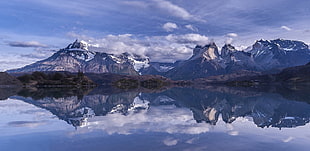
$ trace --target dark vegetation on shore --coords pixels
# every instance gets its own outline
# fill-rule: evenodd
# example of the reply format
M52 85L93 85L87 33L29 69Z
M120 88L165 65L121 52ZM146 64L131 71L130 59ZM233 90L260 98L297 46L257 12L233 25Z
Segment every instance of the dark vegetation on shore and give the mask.
M20 76L16 78L21 81L24 86L44 87L93 87L97 85L81 72L74 74L67 72L51 72L47 73L43 72L33 72L33 73Z
M115 89L122 91L130 91L134 90L139 91L147 91L151 92L163 90L175 87L192 87L201 88L212 85L219 85L235 87L255 87L278 86L293 87L297 85L303 85L310 86L310 63L305 65L283 69L280 73L263 75L261 73L246 71L241 71L236 73L225 75L215 76L188 81L174 81L165 77L157 75L144 75L138 76L122 75L107 73L96 74L94 73L86 73L78 72L80 73L60 72L45 72L19 73L9 74L4 72L0 72L0 88L15 87L23 87L29 89L26 93L30 93L36 88L60 88L79 89L88 88L92 89L98 87L109 89L114 92L119 91ZM79 90L75 90L71 92L77 94ZM35 90L33 92L37 93L41 91Z
M5 72L0 72L0 87L2 88L14 86L18 86L22 85L21 81L17 79L13 76L12 76L9 74Z
M227 84L230 86L246 86L265 85L310 85L310 63L308 63L308 64L300 66L293 67L287 68L281 71L281 72L277 74L273 74L254 76L242 77L238 79L228 81Z

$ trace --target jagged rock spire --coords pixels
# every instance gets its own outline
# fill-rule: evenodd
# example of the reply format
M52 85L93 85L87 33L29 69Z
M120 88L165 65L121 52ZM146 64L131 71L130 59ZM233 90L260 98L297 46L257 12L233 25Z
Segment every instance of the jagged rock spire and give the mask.
M224 58L225 58L230 56L232 52L236 51L235 47L230 44L226 44L222 47L221 52L221 57Z
M198 45L198 47L197 45L193 51L193 56L189 59L192 60L202 57L206 59L207 60L212 60L216 59L220 56L218 50L218 48L214 42L211 43L204 46L203 47Z

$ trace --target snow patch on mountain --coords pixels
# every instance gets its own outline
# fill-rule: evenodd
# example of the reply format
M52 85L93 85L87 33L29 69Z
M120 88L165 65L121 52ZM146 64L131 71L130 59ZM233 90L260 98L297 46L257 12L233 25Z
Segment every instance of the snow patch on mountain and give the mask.
M125 61L121 61L123 60L119 58L111 54L107 56L111 57L114 62L119 63L119 64L124 62Z
M154 62L150 63L152 66L153 67L159 72L166 72L174 68L176 65L175 63L165 63Z
M95 52L90 51L86 51L74 50L70 49L70 51L68 53L73 57L78 59L83 60L87 62L93 59L94 59L94 58L96 54Z
M143 68L146 68L150 66L149 63L150 63L148 58L141 58L141 56L137 56L137 54L135 58L133 55L131 55L127 57L129 58L127 59L131 60L135 70L138 72Z

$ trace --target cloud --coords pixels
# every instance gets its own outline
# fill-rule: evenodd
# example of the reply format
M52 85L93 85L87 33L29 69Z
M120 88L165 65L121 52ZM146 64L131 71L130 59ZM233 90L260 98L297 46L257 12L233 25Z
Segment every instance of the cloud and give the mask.
M172 134L187 134L192 135L206 133L210 131L210 126L206 123L197 123L193 118L193 113L189 109L185 108L179 108L173 105L168 105L166 106L157 106L150 108L147 110L142 110L139 112L131 112L126 116L119 113L109 114L105 116L96 116L92 118L87 119L87 127L79 127L78 131L85 130L93 130L95 129L102 130L108 134L123 134L127 135L132 133L138 130L142 130L146 132L156 132ZM168 146L172 146L177 144L178 140L171 138L167 138L162 141ZM167 116L161 116L165 114ZM108 123L105 121L109 121Z
M41 42L34 41L24 42L15 41L13 42L8 42L8 45L12 47L21 47L28 48L30 47L35 48L39 48L39 47L43 48L48 47L47 45L43 44L39 43Z
M238 34L234 33L229 33L228 32L227 37L238 37Z
M94 40L94 38L92 38L86 35L80 34L78 34L75 32L70 31L72 32L67 32L66 35L68 37L76 39L82 39L80 40L85 39L83 40L87 39L90 40Z
M1 53L0 54L0 71L3 71L15 68L19 68L29 64L33 63L49 56L56 51L67 46L69 42L73 41L71 37L69 41L66 36L59 37L55 37L50 35L46 36L29 35L23 34L17 34L10 32L1 31L3 35L0 36L5 38L0 42L1 47L0 48Z
M192 138L186 141L187 144L193 144L196 140L197 142L197 138Z
M95 50L96 51L109 53L118 54L125 52L133 53L141 55L144 55L150 45L148 42L136 39L130 34L122 34L120 35L108 35L103 38L99 39L91 38L89 38L93 40L85 40L88 41L92 45L96 45L96 47L90 47L91 50Z
M168 1L162 0L153 0L156 4L157 7L163 11L164 11L170 15L186 20L189 20L194 18L193 15L191 15L188 11L183 8Z
M110 2L104 3L99 3L95 0L84 1L82 0L69 1L57 0L52 1L44 0L29 0L33 3L32 4L38 6L36 7L49 8L50 11L56 12L60 11L64 14L63 15L69 14L83 16L89 16L96 15L98 12L98 10L102 10L104 9L108 10L112 8L113 8L111 3Z
M129 34L112 35L108 35L102 38L87 37L87 36L74 33L70 33L70 35L74 35L76 39L77 38L81 40L88 41L91 45L95 45L98 47L90 47L89 49L94 51L118 54L125 52L133 53L149 57L152 61L173 62L177 60L181 60L188 59L192 54L192 50L195 45L204 45L208 43L208 37L198 34L170 34L166 36L154 36L136 37L135 35Z
M186 28L192 31L197 32L198 32L198 29L192 25L188 24L190 25L185 25L185 29Z
M287 138L282 140L285 144L286 143L293 141L291 140L294 140L294 137L291 136Z
M205 20L196 15L192 14L184 8L179 5L184 3L180 3L176 4L166 0L149 0L147 1L122 1L124 2L120 3L128 6L146 9L146 8L148 9L143 12L146 13L151 13L153 17L154 16L160 16L160 18L163 19L169 17L167 18L175 17L175 19L179 19L187 21L193 21L202 22L206 22ZM150 10L152 11L147 11ZM165 15L163 16L160 15Z
M46 124L46 122L42 121L12 121L14 122L9 122L8 125L14 127L29 127L31 128Z
M193 44L204 45L208 43L209 39L209 38L203 35L197 34L191 34L177 35L171 34L167 36L166 35L166 40L167 40L171 42L182 44Z
M232 136L236 136L240 134L239 133L238 131L231 131L227 133Z
M165 31L170 32L171 32L176 29L178 28L177 24L169 22L165 23L162 27Z
M282 26L279 28L286 30L287 31L291 31L292 29L286 26Z
M169 138L165 138L167 139L163 140L163 143L167 146L173 146L177 145L178 141L177 139Z
M26 54L21 54L20 56L22 57L36 59L44 59L49 57L58 50L45 49L43 48L36 48L32 53Z
M17 68L22 67L30 63L29 61L25 59L26 60L7 60L7 59L5 60L5 58L10 58L12 59L13 57L14 56L8 57L2 57L2 54L0 57L3 58L4 58L2 61L0 58L0 70L1 72L6 70L9 69Z
M226 37L225 44L232 44L232 43L234 39L234 38L238 37L238 34L234 33L229 33L224 36Z

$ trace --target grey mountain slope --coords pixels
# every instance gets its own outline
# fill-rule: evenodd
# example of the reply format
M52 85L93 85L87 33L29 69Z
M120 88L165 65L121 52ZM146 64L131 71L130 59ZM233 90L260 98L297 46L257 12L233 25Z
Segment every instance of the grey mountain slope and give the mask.
M193 79L198 78L209 76L221 74L225 74L225 70L219 62L219 54L218 49L214 42L210 44L203 47L201 46L197 46L193 51L193 56L189 59L181 63L176 67L166 73L166 76L171 78L175 80L189 79Z
M8 72L22 72L45 71L62 71L77 72L79 71L93 73L110 73L130 75L138 75L138 72L134 69L136 68L135 63L146 64L148 63L148 59L137 55L133 55L126 53L118 55L109 54L100 52L89 51L87 47L87 43L75 41L75 42L64 49L62 49L54 54L50 57L46 59L42 60L18 69L8 70Z
M185 61L175 68L167 72L166 76L170 77L170 78L178 80L183 79L195 79L200 78L217 75L225 74L235 72L242 70L251 70L256 71L260 69L255 63L253 58L252 58L250 53L242 51L238 51L231 45L226 45L221 49L221 54L220 56L216 45L213 43L203 47L197 46L193 51L193 56L189 59Z
M141 68L139 72L143 75L163 75L161 76L165 75L166 72L176 67L177 66L179 66L177 65L183 61L176 61L175 63L171 63L155 62L150 62L148 67L144 68Z
M226 66L225 67L226 72L229 73L230 73L242 70L246 70L259 71L260 69L260 68L255 62L253 57L251 57L251 53L236 50L235 47L229 44L227 44L223 46L221 50L221 56L223 60L222 60Z
M301 65L303 65L309 62L310 60L310 52L308 47L309 46L304 43L300 41L286 40L281 39L278 39L274 40L262 40L256 41L256 42L253 46L252 50L250 50L251 55L252 54L255 61L262 69L263 70L268 70L278 68L283 68Z
M287 40L279 39L274 40L260 40L256 42L248 52L242 51L237 51L233 46L228 44L223 47L220 56L217 47L214 43L212 43L203 47L198 45L193 51L193 56L189 59L183 62L173 69L164 74L168 77L176 80L187 79L194 79L217 75L228 74L233 73L244 70L253 71L266 72L279 71L284 68L307 64L306 63L310 62L310 51L307 45L300 41Z

